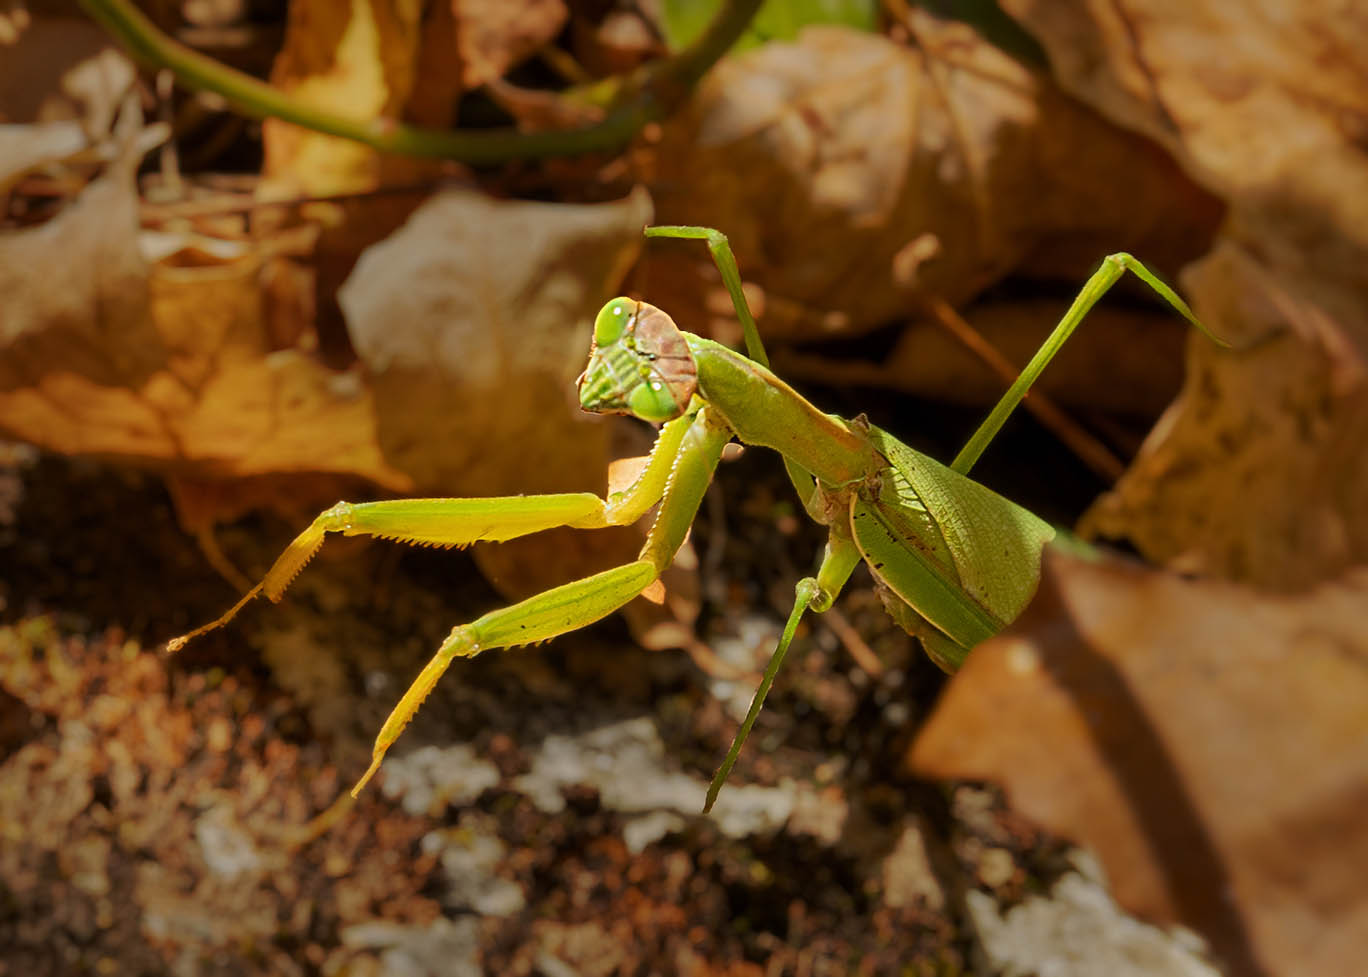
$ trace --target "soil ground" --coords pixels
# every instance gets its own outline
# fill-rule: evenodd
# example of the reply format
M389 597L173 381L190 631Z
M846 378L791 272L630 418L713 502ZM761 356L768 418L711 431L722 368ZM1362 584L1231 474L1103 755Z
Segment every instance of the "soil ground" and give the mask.
M867 674L820 619L806 629L724 794L717 818L699 814L700 791L728 744L747 689L702 673L681 651L641 651L617 618L542 647L459 662L424 707L374 787L353 806L331 807L367 762L370 740L398 692L452 625L501 602L464 553L405 550L384 544L331 544L275 608L264 602L171 659L162 641L219 613L234 596L182 530L158 478L94 463L45 458L14 448L0 476L4 627L0 632L0 811L6 843L0 853L0 969L5 974L733 974L953 974L967 971L974 953L963 915L963 893L978 886L1007 904L1043 887L1065 868L1064 849L1012 816L988 789L915 783L901 771L902 754L943 679L884 615L865 575L857 576L837 607L884 664L881 677ZM821 540L820 530L788 515L779 470L763 452L751 452L719 473L720 502L704 508L695 539L709 569L700 634L715 648L763 654ZM225 553L254 572L265 566L295 529L267 516L242 521L219 534Z

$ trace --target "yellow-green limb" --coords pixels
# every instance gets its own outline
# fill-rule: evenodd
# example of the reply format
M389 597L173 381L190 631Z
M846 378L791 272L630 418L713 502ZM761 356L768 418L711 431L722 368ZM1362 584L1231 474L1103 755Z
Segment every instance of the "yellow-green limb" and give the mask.
M796 586L795 602L778 643L758 686L747 714L736 734L724 760L716 772L707 792L704 813L710 811L759 715L776 676L781 667L802 616L808 610L823 612L829 609L862 557L852 541L834 534L829 539L817 577L802 578Z
M380 538L412 545L451 547L486 541L504 541L555 527L592 529L634 523L662 498L680 447L695 415L686 415L663 427L647 463L631 485L603 500L589 492L473 499L436 498L388 500L364 503L340 502L319 515L279 556L263 579L218 619L168 642L168 652L175 653L194 638L225 625L250 601L263 594L275 602L317 552L329 533Z
M128 0L81 0L82 7L136 58L154 68L170 69L185 87L219 94L238 112L254 118L274 117L320 132L352 140L395 154L451 159L474 165L492 165L511 160L619 150L648 122L665 117L744 32L762 0L732 0L723 4L703 35L679 54L653 65L640 75L628 76L607 87L621 95L598 122L578 129L532 132L504 128L465 132L422 128L387 118L360 118L322 110L289 95L260 80L188 48L162 32Z
M706 408L672 423L687 425L669 464L669 476L655 521L638 560L546 591L509 607L489 612L470 624L455 627L390 714L377 737L370 766L352 790L355 797L378 769L385 755L454 659L473 656L484 650L534 644L586 626L622 607L655 581L674 558L693 521L731 431L708 417ZM655 454L665 454L658 444Z
M1128 269L1148 285L1191 324L1218 345L1228 345L1200 322L1185 301L1134 257L1126 253L1117 253L1107 257L1100 268L1092 275L1060 322L1005 394L948 467L962 474L968 473L1045 368L1093 306Z
M355 798L377 771L388 749L392 746L455 658L473 656L484 650L536 643L585 626L603 617L630 601L658 577L660 572L651 561L639 560L553 589L485 615L471 623L454 629L393 709L375 740L371 764L350 792Z

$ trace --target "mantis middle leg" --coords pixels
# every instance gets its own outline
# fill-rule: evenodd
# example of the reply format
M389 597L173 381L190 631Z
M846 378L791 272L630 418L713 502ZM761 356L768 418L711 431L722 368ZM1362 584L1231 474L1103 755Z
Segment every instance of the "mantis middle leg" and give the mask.
M736 734L725 758L714 775L706 796L704 812L710 811L756 720L793 639L802 616L809 609L820 613L829 609L862 557L852 540L833 531L829 539L821 565L816 576L801 579L796 586L795 602L785 627L754 695L747 714Z

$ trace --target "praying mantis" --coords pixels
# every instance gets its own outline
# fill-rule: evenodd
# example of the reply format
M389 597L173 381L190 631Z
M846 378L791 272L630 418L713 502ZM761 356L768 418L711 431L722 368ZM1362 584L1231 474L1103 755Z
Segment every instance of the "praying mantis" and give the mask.
M262 580L218 619L169 642L169 650L225 624L260 593L276 602L330 533L379 537L410 544L452 546L511 539L555 527L592 529L631 524L657 510L637 560L554 588L454 628L396 705L375 740L371 764L351 792L357 796L452 661L490 649L536 644L604 618L655 584L685 540L725 446L732 440L777 450L807 513L830 532L816 575L798 581L793 607L746 716L708 790L705 811L710 810L759 713L804 613L827 611L861 560L867 564L890 614L947 672L956 669L974 646L1004 629L1020 614L1038 586L1042 547L1056 535L1051 525L966 476L1046 365L1101 296L1129 269L1195 327L1222 346L1178 295L1130 254L1111 254L1086 283L1065 316L949 466L908 447L861 416L848 420L822 412L771 371L727 238L715 229L688 226L652 226L645 235L705 241L742 323L747 355L679 329L665 311L625 296L607 302L595 319L589 362L578 381L580 405L589 412L628 414L661 427L653 449L633 483L619 491L464 499L432 498L337 504L320 514L280 555Z

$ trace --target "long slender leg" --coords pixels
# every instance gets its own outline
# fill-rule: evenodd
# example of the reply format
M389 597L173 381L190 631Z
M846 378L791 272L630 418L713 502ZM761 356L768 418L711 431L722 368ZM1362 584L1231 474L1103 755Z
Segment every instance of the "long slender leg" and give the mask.
M371 765L351 792L355 797L378 768L384 756L455 657L470 657L484 650L536 643L583 627L621 607L654 581L671 562L691 525L731 431L712 421L705 408L694 417L683 435L655 521L637 561L557 587L506 608L490 612L468 625L456 626L395 707L376 738Z
M226 624L250 601L262 593L275 602L318 550L329 532L384 538L417 545L464 546L479 541L503 541L557 526L592 529L633 523L661 498L682 442L692 422L690 414L664 425L645 467L629 487L602 499L588 492L475 499L406 499L354 504L342 501L319 515L277 559L263 579L218 619L168 642L168 650L175 653L191 639Z
M658 225L647 227L644 232L646 237L655 237L705 241L727 289L742 325L748 356L768 368L769 362L755 322L744 296L738 267L726 236L716 229L698 226Z
M1204 326L1188 306L1172 289L1129 254L1117 253L1107 257L1100 268L1087 281L1067 312L1018 377L949 466L960 474L967 474L1048 364L1093 306L1128 269L1147 284L1191 324L1219 345L1228 345Z
M778 644L772 655L753 698L749 711L738 730L724 760L715 774L708 791L704 809L705 813L711 809L757 718L786 654L802 615L810 609L819 613L828 610L862 557L854 542L833 533L830 537L817 576L804 578L797 583L795 602Z
M726 235L716 229L700 226L658 225L646 227L644 234L648 237L654 237L704 241L729 293L736 313L741 323L748 357L768 368L769 360L753 316L745 298L738 266ZM785 458L785 466L791 482L810 514L818 517L809 504L814 482L812 476L795 462Z

